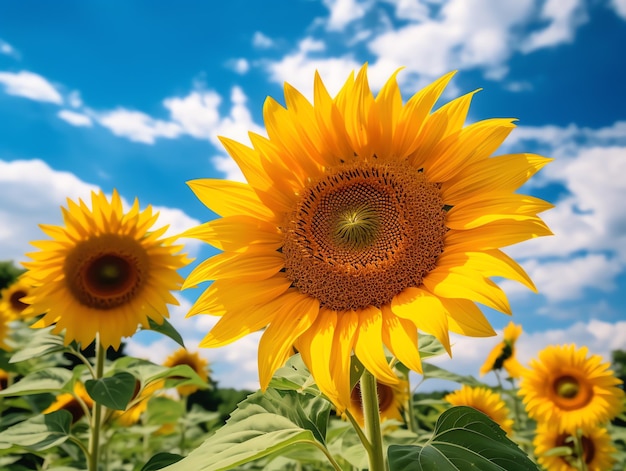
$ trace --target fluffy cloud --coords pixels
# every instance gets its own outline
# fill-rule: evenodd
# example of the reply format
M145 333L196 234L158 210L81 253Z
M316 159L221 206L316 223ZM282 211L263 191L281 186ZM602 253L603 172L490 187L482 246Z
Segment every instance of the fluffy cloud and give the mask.
M622 18L626 20L626 0L612 0L611 5L614 9L616 13L617 14Z
M20 55L19 53L12 45L5 41L1 39L0 40L0 54L10 56L16 59L20 59Z
M582 0L548 0L543 4L539 18L548 24L542 29L531 33L521 46L522 51L527 53L542 48L555 46L559 44L571 42L573 39L577 28L588 20L588 16L585 10L585 2Z
M157 138L161 137L166 138L176 138L181 134L182 130L178 124L156 119L142 112L121 108L115 110L99 114L97 118L99 123L110 130L115 135L126 138L132 141L139 142L146 144L153 144Z
M328 30L334 31L341 30L354 21L364 16L367 10L367 9L363 2L359 2L358 0L323 0L323 4L329 9L330 14L326 26Z
M91 191L98 191L97 187L81 180L72 173L54 170L46 162L35 160L0 161L0 260L25 261L24 254L34 250L28 242L47 238L37 226L42 223L57 225L63 224L60 206L67 206L67 197L73 200L82 199L89 202ZM167 235L173 236L192 226L198 225L199 221L190 217L178 208L154 207L160 214L157 224L160 228L165 225L170 225ZM193 253L197 252L198 244L190 240L186 245L187 251ZM124 201L125 209L130 206Z
M163 103L165 107L169 110L171 119L180 126L180 131L197 138L208 139L212 136L212 131L218 123L220 117L218 109L221 102L221 97L214 91L194 91L185 97L181 98L177 97L165 99Z
M30 99L35 101L48 102L57 104L61 104L63 100L62 96L52 84L42 76L28 71L21 71L17 73L5 72L0 72L0 81L5 87L5 92L10 95L18 96Z
M253 46L260 49L267 49L273 47L274 43L272 39L265 35L261 32L258 31L253 34L252 42Z
M84 114L69 110L63 109L58 112L57 116L63 120L74 126L83 127L92 127L92 121L90 117Z

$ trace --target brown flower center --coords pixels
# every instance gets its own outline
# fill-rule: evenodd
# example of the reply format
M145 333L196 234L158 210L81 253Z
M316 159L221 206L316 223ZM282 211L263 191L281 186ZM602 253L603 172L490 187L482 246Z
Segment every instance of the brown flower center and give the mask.
M16 312L22 312L28 305L20 300L28 294L25 290L17 290L11 294L9 298L9 302L12 309Z
M91 238L80 243L70 252L65 262L64 269L67 285L70 291L80 303L90 308L106 310L118 307L131 301L142 288L146 280L148 272L148 259L145 249L133 238L110 234L107 234Z
M585 406L591 401L593 394L592 388L588 385L579 381L577 378L571 375L564 375L557 378L553 383L553 390L555 394L554 401L559 408L567 410L572 410L581 408Z
M574 436L567 434L561 434L556 438L555 447L568 447L572 449L572 455L565 456L561 457L568 465L573 466L577 465L579 458L576 448L575 443L576 438ZM593 440L583 435L581 439L582 443L582 448L583 458L586 464L591 464L595 456L595 445Z
M302 193L294 211L285 225L286 240L283 248L286 276L301 292L319 300L321 306L340 311L355 310L373 305L378 307L389 302L405 288L420 285L424 276L435 267L437 257L442 253L444 236L446 232L444 203L441 198L439 185L428 181L420 171L403 162L389 163L374 162L366 165L343 166L308 186Z
M383 413L389 410L394 405L394 391L392 387L383 383L377 381L376 386L379 404L379 411ZM362 412L362 400L360 388L360 382L357 382L351 393L351 405Z

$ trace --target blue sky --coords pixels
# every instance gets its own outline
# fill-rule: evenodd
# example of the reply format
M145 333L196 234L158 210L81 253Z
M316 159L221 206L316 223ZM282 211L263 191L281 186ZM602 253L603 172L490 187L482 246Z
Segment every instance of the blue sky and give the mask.
M538 152L556 159L523 190L557 204L545 217L556 235L510 248L540 287L538 296L509 281L502 284L510 296L515 320L525 328L518 350L525 361L549 343L577 342L607 357L611 349L626 348L626 182L626 89L623 85L626 63L621 45L626 44L626 0L387 0L383 1L325 0L199 2L138 1L134 2L25 0L18 2L0 1L0 260L23 260L29 241L43 238L37 223L61 224L59 207L68 198L86 197L96 187L110 193L116 187L128 202L138 197L142 205L152 204L161 211L160 223L170 223L172 234L213 217L184 184L188 180L208 177L243 178L217 141L218 134L247 142L247 130L263 132L261 110L267 94L282 102L282 82L287 81L311 97L314 70L318 70L331 92L336 92L351 71L368 62L371 85L376 90L397 67L405 67L399 78L405 99L427 83L452 69L459 70L444 100L481 87L470 110L470 121L494 117L517 117L519 126L499 152L521 151ZM217 381L226 386L256 388L256 345L258 333L220 350L201 350L211 362ZM496 339L456 339L453 359L439 362L456 371L475 372ZM198 291L183 292L180 307L172 310L172 318L192 349L215 321L211 316L183 317ZM127 352L161 361L175 348L170 341L144 333L130 340ZM212 251L190 242L187 250L200 260ZM498 313L487 313L494 326L500 330L510 319Z

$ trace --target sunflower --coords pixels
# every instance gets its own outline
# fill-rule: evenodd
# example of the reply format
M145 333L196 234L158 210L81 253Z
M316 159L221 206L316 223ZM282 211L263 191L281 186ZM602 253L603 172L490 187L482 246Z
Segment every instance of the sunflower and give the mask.
M68 199L68 209L62 208L65 226L41 225L42 230L53 239L31 243L42 250L27 255L33 260L23 264L29 271L25 274L27 281L33 285L30 296L21 300L31 305L24 310L24 315L46 313L33 327L42 327L54 324L54 334L65 330L65 344L75 340L86 346L92 342L98 333L102 347L119 347L122 337L134 335L139 325L148 328L150 318L159 325L168 314L167 304L179 304L169 290L178 289L182 279L176 271L187 263L185 256L177 253L179 247L171 246L172 238L160 239L167 227L150 232L159 214L153 214L151 206L140 213L137 199L128 213L124 213L119 194L114 190L110 203L102 192L92 192L92 209L81 200L77 204Z
M617 386L623 382L614 376L609 363L603 362L599 355L588 356L588 347L577 348L574 344L573 345L549 346L539 352L539 359L530 360L530 368L524 371L520 385L519 393L522 397L529 416L539 422L549 423L560 432L574 433L578 428L586 428L602 424L616 416L621 411L624 392Z
M0 310L0 349L7 351L13 350L7 341L10 336L11 328L10 324L14 319L8 316L6 312Z
M28 305L22 301L22 298L28 295L31 291L31 287L23 278L19 278L6 288L0 291L0 312L11 319L18 319L24 310Z
M515 357L515 344L518 338L522 333L522 325L515 325L512 321L503 329L503 340L491 350L485 362L480 369L480 375L482 376L492 370L498 371L504 368L510 377L515 379L520 377L524 368Z
M549 424L539 424L533 442L535 455L539 464L549 471L578 471L580 458L576 455L574 443L575 438L569 434L560 432ZM599 427L593 427L583 433L582 438L583 457L588 471L604 471L612 469L615 460L611 455L616 451L611 442L611 438L605 428ZM560 447L571 447L571 454L565 455L554 455L551 450Z
M68 410L72 415L72 423L75 423L85 415L85 409L91 410L94 404L92 399L87 392L84 386L81 382L75 382L73 389L73 393L61 393L56 399L47 409L43 411L43 414L47 414L59 410Z
M501 427L507 434L511 434L514 421L510 418L510 412L504 401L499 394L485 387L471 387L464 384L461 389L449 394L444 397L446 401L455 406L469 406L481 412L489 417Z
M377 381L376 386L378 395L380 419L382 421L394 419L400 421L404 421L402 412L409 397L408 389L409 385L407 381L400 379L398 383L394 384L386 384ZM364 424L364 419L360 386L358 381L352 390L350 403L347 409L362 427Z
M533 284L520 266L498 248L551 233L537 214L551 207L547 202L513 192L550 160L536 155L514 154L489 158L514 127L513 119L490 119L463 127L473 92L430 112L453 73L441 78L403 103L395 73L375 97L370 90L365 65L355 78L353 74L333 99L316 73L313 105L291 86L285 83L285 108L269 97L263 109L268 138L250 132L251 148L224 137L221 141L244 173L248 184L206 178L188 183L199 199L221 217L185 232L223 251L199 264L186 279L184 288L209 280L215 280L194 303L189 315L205 313L222 317L200 344L204 347L219 347L265 327L257 352L261 388L266 389L273 374L297 348L323 393L341 410L350 405L349 371L352 351L377 380L390 385L399 382L388 363L384 346L410 369L421 372L416 329L435 335L450 353L449 331L471 336L494 336L494 330L474 302L511 313L505 294L489 277L499 276L517 280L534 290Z
M208 361L200 356L197 352L191 353L184 348L180 348L167 358L164 363L164 366L171 367L182 365L188 365L193 369L204 382L208 382L208 375L207 371L208 365ZM187 396L195 392L199 389L197 386L183 385L177 387L177 390L181 396Z
M147 409L149 400L159 391L164 388L165 382L161 380L149 383L140 391L140 383L136 382L136 394L125 411L116 411L113 416L116 423L122 426L127 427L138 423L142 415Z
M0 391L5 389L8 387L10 378L10 373L5 370L0 368Z

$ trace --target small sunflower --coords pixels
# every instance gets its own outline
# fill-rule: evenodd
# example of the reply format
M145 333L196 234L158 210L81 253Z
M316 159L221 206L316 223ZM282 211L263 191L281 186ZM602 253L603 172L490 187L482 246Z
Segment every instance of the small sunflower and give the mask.
M469 406L481 412L489 417L495 422L509 435L511 435L514 421L510 417L510 412L504 401L499 394L485 387L471 387L464 384L461 389L445 396L446 401L455 406Z
M539 352L539 358L531 360L529 369L524 371L520 385L520 393L529 416L539 422L549 423L560 432L574 433L578 428L586 428L602 424L616 416L621 411L624 392L617 386L623 382L614 376L609 363L603 362L599 355L588 356L588 347L577 348L574 344L573 345L549 346Z
M136 384L137 396L133 398L125 411L116 411L114 414L114 419L116 423L122 426L127 427L138 423L142 415L147 409L149 400L158 392L163 389L165 385L165 381L154 381L139 391L140 385L139 381Z
M503 329L503 340L491 350L485 362L480 369L480 375L482 376L492 370L498 371L504 368L510 377L516 379L520 377L524 368L515 356L515 344L517 340L522 333L522 326L514 324L512 321Z
M5 389L8 387L10 378L10 373L5 370L0 368L0 391Z
M47 409L43 411L43 414L47 414L59 410L68 410L72 415L72 423L74 423L81 419L85 414L85 408L91 410L94 404L92 399L87 392L84 386L81 382L76 382L73 389L73 393L61 393L56 399Z
M171 367L182 365L188 365L193 369L204 382L208 381L208 374L207 370L208 366L208 361L200 356L197 352L191 353L184 348L180 348L167 358L164 363L164 366ZM182 385L177 387L178 393L182 396L187 396L195 392L199 389L197 386Z
M535 455L539 464L549 471L578 471L580 467L580 457L576 455L574 443L575 438L569 434L560 432L549 424L539 424L533 442ZM593 427L583 433L582 440L583 457L588 471L605 471L613 469L614 459L611 455L617 451L611 444L611 438L606 429L601 427ZM571 447L571 454L558 456L551 453L551 450L560 447Z
M30 295L31 287L23 278L19 278L6 288L0 291L0 313L2 313L11 319L19 319L22 313L29 305L21 301L23 297Z
M431 111L453 74L449 73L404 102L394 74L375 97L370 90L365 65L354 78L352 74L336 97L332 98L316 73L313 104L291 86L285 83L285 108L270 97L265 101L264 116L268 138L251 133L252 148L222 137L222 143L246 176L247 184L215 179L196 180L188 183L199 199L221 217L184 233L204 241L223 251L198 265L185 281L184 288L214 280L193 306L188 315L206 313L222 317L200 344L204 347L218 347L234 341L251 332L266 328L259 344L258 361L261 388L266 389L273 374L297 348L320 389L342 410L350 404L349 370L352 352L381 383L394 384L398 381L387 360L384 346L411 370L422 371L417 343L417 329L436 336L450 353L449 331L471 336L494 336L494 331L475 301L505 313L511 312L504 292L489 278L495 276L513 279L535 289L522 268L499 248L551 233L537 214L552 206L544 201L514 192L550 160L530 153L491 157L514 127L514 119L490 119L464 126L473 92Z
M377 381L376 385L379 403L380 422L393 419L404 422L403 413L402 414L409 397L409 385L407 381L402 380L395 384L387 384ZM362 427L364 423L364 419L360 386L358 381L352 390L350 403L347 409Z
M92 342L98 333L102 347L119 347L122 337L134 335L139 325L149 328L149 318L160 325L168 314L167 304L179 304L170 291L178 288L182 279L176 271L187 263L185 255L177 254L180 247L171 245L172 238L160 239L167 227L150 231L159 214L153 214L151 206L140 212L137 199L128 213L124 213L119 194L114 190L110 203L102 192L92 192L92 209L80 199L78 204L68 199L68 209L62 208L65 226L41 225L42 230L53 239L31 243L41 251L28 254L32 261L23 264L29 270L25 275L27 281L33 285L30 296L21 300L31 305L24 311L24 315L46 313L33 327L42 327L54 324L54 334L65 330L65 342L78 341L85 347Z
M10 336L11 328L10 324L14 319L8 316L4 311L0 311L0 349L7 351L13 350L7 341Z

